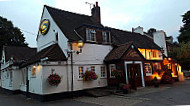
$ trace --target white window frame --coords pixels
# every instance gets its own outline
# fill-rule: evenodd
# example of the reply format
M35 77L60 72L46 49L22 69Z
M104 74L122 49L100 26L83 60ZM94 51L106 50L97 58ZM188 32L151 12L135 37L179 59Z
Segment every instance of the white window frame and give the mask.
M101 78L106 78L106 67L104 66L100 66L101 76ZM102 70L103 69L105 70ZM104 74L103 75L103 73L104 73Z
M79 79L83 79L84 70L84 66L79 66L78 69L78 77ZM82 73L80 72L80 68L82 68ZM82 76L81 77L81 75L82 75Z
M87 27L86 32L86 41L92 42L96 42L96 31L93 29L88 29ZM91 39L94 37L94 40Z
M114 68L113 67L114 71L116 69L116 65L114 64L110 64L109 67L110 74L110 78L114 78L116 77L111 75L112 69L113 66Z
M95 70L95 66L90 66L90 70L93 72L97 71Z
M146 76L151 76L152 74L152 67L150 63L144 63L144 65ZM148 73L147 71L148 68ZM147 66L148 65L150 66Z

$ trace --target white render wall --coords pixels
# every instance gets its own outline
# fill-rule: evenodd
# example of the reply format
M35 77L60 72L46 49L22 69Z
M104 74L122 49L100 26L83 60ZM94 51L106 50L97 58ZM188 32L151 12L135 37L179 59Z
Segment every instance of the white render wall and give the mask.
M165 55L168 56L167 51L165 37L165 32L161 30L162 31L157 31L154 33L153 34L153 39L156 44L162 48L163 48L164 52Z
M42 14L42 18L41 22L44 19L48 19L50 22L50 26L49 30L47 34L43 35L39 32L37 33L39 34L37 40L37 50L40 51L45 48L53 44L57 43L56 38L56 33L58 33L58 44L63 51L66 57L67 57L67 52L66 50L68 46L68 40L62 32L59 27L58 27L53 19L46 8L44 8L44 13Z
M39 94L43 94L42 91L42 78L43 74L42 73L43 67L40 65L32 65L28 67L28 73L29 87L29 91L30 93ZM36 66L36 76L34 76L36 77L32 76L32 67L35 66Z
M1 82L2 86L1 87L5 89L11 90L15 91L13 90L20 90L20 83L21 81L20 70L16 69L12 70L6 70L8 71L2 70L1 73ZM12 84L11 81L11 71L12 73Z
M66 65L61 65L63 66L57 65L53 66L43 66L43 72L42 70L43 75L42 78L43 88L43 92L41 93L46 94L59 93L63 92L67 92L69 88L67 87L69 87L68 84L68 79L69 81L68 77L67 72L68 74L66 67L67 69ZM52 70L54 70L53 73L56 73L61 76L61 81L59 85L57 86L53 86L49 85L49 83L47 81L48 76L51 74L52 74Z

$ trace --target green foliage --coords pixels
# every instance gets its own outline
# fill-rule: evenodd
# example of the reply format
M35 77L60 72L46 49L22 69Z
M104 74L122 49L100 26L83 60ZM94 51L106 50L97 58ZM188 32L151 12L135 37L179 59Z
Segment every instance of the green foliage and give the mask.
M190 42L185 43L183 42L181 43L180 43L178 47L173 48L173 52L169 54L169 56L179 61L179 62L183 69L189 70L190 68Z
M23 34L22 33L19 28L13 26L12 22L7 20L7 19L0 16L0 48L1 52L2 50L3 45L16 46L27 46L27 43L25 43L25 39ZM1 57L1 53L0 51L0 55Z
M183 17L182 21L184 24L180 29L180 31L179 29L180 35L178 36L178 40L180 43L185 42L186 43L190 41L190 10L188 11L183 15L181 16Z
M122 76L121 70L113 70L111 73L111 75L116 77L117 78L121 78Z

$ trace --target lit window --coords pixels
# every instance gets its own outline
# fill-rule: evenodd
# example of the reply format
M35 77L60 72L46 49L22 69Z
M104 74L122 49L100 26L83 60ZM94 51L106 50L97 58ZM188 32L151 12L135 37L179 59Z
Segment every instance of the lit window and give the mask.
M153 57L156 58L157 56L155 51L151 52L153 53Z
M95 66L91 66L91 71L94 72L95 72Z
M112 78L116 76L112 76L112 73L116 68L115 64L110 64L109 67L110 73L110 77L112 77Z
M103 43L109 43L109 34L108 36L107 32L102 32L102 35Z
M171 64L169 62L167 65L168 69L171 69Z
M32 77L36 77L36 66L33 66L32 69Z
M104 78L106 77L105 66L101 66L101 77Z
M86 29L86 40L88 41L95 42L96 40L96 31L92 29Z
M152 75L152 69L150 63L146 63L144 64L146 75L147 76Z
M79 78L83 78L83 67L79 67Z

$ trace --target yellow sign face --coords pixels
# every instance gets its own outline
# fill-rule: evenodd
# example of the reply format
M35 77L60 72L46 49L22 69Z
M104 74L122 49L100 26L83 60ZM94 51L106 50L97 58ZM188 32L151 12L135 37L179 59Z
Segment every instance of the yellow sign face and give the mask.
M41 22L40 27L40 33L43 35L47 34L47 33L49 29L50 23L48 19L45 19Z

